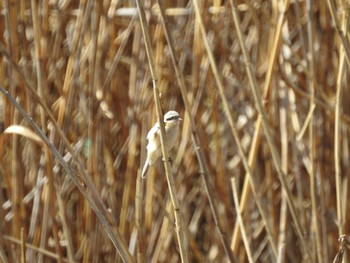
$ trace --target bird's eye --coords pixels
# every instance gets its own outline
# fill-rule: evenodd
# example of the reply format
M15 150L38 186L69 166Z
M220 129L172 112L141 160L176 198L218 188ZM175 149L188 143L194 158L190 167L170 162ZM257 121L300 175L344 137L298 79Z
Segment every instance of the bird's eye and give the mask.
M172 116L166 119L168 121L172 120L176 120L179 119L179 116Z

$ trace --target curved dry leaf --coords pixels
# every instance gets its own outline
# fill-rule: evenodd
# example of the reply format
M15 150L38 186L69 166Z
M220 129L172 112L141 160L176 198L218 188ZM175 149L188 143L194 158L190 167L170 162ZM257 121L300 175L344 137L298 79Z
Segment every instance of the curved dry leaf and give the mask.
M23 126L19 125L11 125L5 129L3 133L10 134L14 134L21 135L38 143L42 146L44 145L44 143L40 137L32 131L29 129Z

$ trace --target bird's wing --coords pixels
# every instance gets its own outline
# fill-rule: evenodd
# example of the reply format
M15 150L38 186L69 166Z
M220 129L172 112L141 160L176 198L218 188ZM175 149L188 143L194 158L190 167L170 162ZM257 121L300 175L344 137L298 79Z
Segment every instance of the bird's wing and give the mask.
M158 123L156 123L150 130L147 135L147 137L146 137L148 141L154 137L158 136L158 133L160 128Z

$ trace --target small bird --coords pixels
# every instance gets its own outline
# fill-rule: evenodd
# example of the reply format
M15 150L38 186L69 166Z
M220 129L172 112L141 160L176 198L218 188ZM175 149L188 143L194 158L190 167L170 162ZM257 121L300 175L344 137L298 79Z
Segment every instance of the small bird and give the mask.
M147 158L143 167L141 175L142 178L146 178L147 173L149 166L153 165L162 154L161 144L160 139L160 129L158 121L150 130L147 135L148 144L146 148L147 150ZM165 138L166 150L169 151L174 147L179 131L179 124L181 120L180 115L175 111L168 111L164 116L165 134Z

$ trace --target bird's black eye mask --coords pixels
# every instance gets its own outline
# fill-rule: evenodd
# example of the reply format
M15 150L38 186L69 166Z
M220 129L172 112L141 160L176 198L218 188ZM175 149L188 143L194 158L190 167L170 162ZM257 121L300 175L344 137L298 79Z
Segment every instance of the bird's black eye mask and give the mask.
M179 119L179 116L173 116L171 117L166 119L166 121L175 120Z

